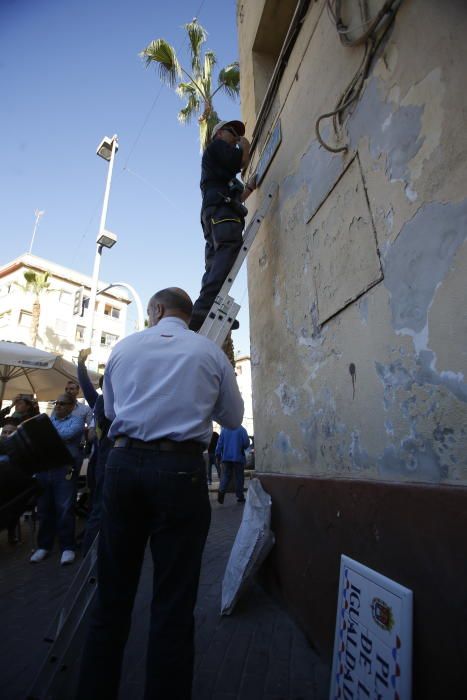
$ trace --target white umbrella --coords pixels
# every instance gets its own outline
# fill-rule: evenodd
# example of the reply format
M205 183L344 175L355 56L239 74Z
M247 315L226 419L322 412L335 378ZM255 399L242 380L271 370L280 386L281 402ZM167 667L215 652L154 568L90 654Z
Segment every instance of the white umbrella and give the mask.
M71 362L64 360L61 356L19 343L0 341L0 406L3 399L12 399L18 394L35 394L39 401L47 401L56 399L58 395L64 391L65 384L70 380L77 381L77 367ZM90 380L97 386L99 376L94 372L89 371Z

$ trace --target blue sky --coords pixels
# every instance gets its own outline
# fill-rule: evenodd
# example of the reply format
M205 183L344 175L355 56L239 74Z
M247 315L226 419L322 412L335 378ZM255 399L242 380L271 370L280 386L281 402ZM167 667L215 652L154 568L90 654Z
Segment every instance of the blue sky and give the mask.
M209 32L206 47L215 50L220 68L238 58L234 0L180 0L171 3L154 0L26 0L0 0L0 80L2 99L0 109L3 138L0 162L2 265L28 250L33 229L35 209L45 210L38 229L32 253L91 275L107 168L106 162L94 155L102 136L117 133L119 140L106 227L118 235L118 243L111 251L104 251L100 277L108 281L126 281L137 289L144 303L159 288L175 285L183 287L196 299L203 270L204 244L199 219L200 198L199 183L200 160L197 123L182 127L175 116L183 104L175 93L161 84L154 69L146 69L138 54L153 38L164 37L178 49L182 64L187 53L182 25L196 16ZM244 269L233 288L233 296L242 306L239 318L242 327L234 335L236 351L249 352L246 276ZM240 105L222 97L215 104L222 119L239 117Z

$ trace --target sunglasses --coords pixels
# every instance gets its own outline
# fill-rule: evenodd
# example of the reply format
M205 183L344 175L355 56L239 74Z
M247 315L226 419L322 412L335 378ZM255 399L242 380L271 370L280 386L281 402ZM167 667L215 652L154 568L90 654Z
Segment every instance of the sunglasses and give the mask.
M57 401L55 401L54 404L56 406L63 406L74 405L71 402Z
M226 131L236 138L239 138L239 136L235 130L229 127L225 127L224 126L223 131Z

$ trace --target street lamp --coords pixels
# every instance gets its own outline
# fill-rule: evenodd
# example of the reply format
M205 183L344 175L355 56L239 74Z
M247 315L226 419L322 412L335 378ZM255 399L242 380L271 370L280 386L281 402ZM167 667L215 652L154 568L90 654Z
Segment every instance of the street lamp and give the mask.
M97 294L102 294L112 288L116 287L120 287L124 288L128 290L132 296L135 302L137 311L138 321L138 330L140 331L145 328L145 318L144 314L143 307L140 297L134 288L130 284L123 282L117 282L109 285L102 289L97 292Z
M109 249L113 247L117 241L117 236L113 233L108 230L104 229L98 237L96 242L98 246L105 247Z
M92 347L92 335L99 273L102 251L103 247L110 248L116 243L117 239L116 235L105 229L105 225L107 213L111 181L115 155L118 149L118 139L116 134L112 138L105 137L98 146L96 153L109 163L103 203L98 235L96 241L97 246L93 270L89 306L89 318L87 328L87 332L86 347Z
M112 138L106 137L102 140L98 147L96 151L97 155L101 157L107 161L110 161L112 157L114 144L115 146L115 152L118 151L118 144L117 137L115 134Z

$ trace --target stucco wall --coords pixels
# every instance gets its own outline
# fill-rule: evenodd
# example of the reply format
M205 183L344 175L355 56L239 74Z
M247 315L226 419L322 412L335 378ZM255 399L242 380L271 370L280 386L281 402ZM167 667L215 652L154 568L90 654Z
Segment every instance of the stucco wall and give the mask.
M467 272L467 148L465 70L467 63L467 14L462 0L441 3L434 0L405 0L372 67L359 100L347 118L342 135L350 150L334 156L317 143L313 125L320 114L332 110L362 59L362 47L344 48L321 0L311 4L280 84L274 119L281 119L282 142L256 196L256 205L272 181L279 182L279 193L249 255L248 272L251 320L251 348L257 469L264 472L454 483L465 484L467 477L467 317L465 299ZM251 80L253 73L252 49L264 2L240 0L238 10L243 116L251 133L256 117ZM274 122L270 118L259 143L253 166ZM322 129L328 139L334 141L330 128Z

